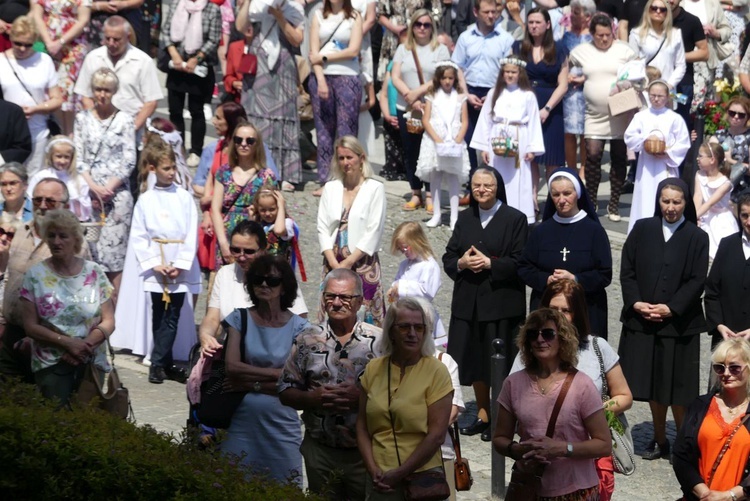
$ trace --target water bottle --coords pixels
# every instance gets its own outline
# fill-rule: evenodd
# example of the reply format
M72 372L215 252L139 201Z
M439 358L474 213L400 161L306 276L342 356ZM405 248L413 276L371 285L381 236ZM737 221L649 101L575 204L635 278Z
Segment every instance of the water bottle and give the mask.
M366 311L364 318L364 322L371 325L374 323L373 316L371 311Z
M723 141L722 145L722 149L723 148L725 152L731 152L733 149L735 145L733 139L729 136Z

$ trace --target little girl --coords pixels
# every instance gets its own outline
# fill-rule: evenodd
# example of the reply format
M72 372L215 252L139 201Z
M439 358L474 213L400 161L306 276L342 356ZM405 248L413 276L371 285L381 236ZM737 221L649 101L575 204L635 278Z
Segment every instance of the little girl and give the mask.
M709 254L711 258L715 257L721 239L739 231L738 225L730 206L730 196L732 188L732 184L729 179L731 168L725 161L725 152L720 144L704 142L700 147L697 158L699 169L695 176L694 199L699 225L709 235Z
M129 300L118 302L115 317L117 326L111 341L114 346L131 349L134 354L150 358L149 382L159 384L165 379L184 381L184 371L173 367L173 358L187 360L191 346L196 342L193 309L193 296L201 293L201 277L196 255L198 215L192 195L175 183L177 173L174 151L165 141L155 139L142 151L142 162L155 176L155 186L140 196L134 208L120 294Z
M426 223L429 228L438 227L441 223L441 210L440 195L442 178L447 180L450 204L450 229L454 228L458 215L460 185L466 182L470 168L468 153L464 140L468 125L467 95L461 92L458 77L458 66L450 60L437 63L432 83L432 91L427 94L423 117L425 132L423 136L417 165L416 176L422 179L430 179L434 211L432 218Z
M419 223L415 222L404 222L397 227L392 235L391 250L392 254L404 253L405 258L400 264L394 281L387 293L388 301L392 303L403 297L422 297L432 302L441 285L441 268L437 261L427 238ZM436 310L435 312L436 318L433 336L437 347L447 344L447 334Z
M501 69L493 91L484 102L471 142L470 147L481 151L484 162L493 167L501 174L505 185L508 204L524 213L529 224L533 224L536 219L531 164L534 158L545 153L538 103L525 70L526 62L511 56L501 60ZM496 155L492 150L501 145L506 151L502 154Z
M267 250L269 254L286 257L294 270L299 262L301 280L306 282L306 275L298 242L299 228L293 220L286 215L286 205L282 193L271 186L265 186L255 195L250 212L251 218L262 225L266 233L267 241Z
M51 138L46 147L45 154L46 167L34 174L28 184L27 194L30 199L37 183L45 178L55 178L65 182L69 192L69 208L81 222L89 221L92 213L92 206L88 185L82 177L78 175L76 167L76 152L74 142L65 135L58 135Z

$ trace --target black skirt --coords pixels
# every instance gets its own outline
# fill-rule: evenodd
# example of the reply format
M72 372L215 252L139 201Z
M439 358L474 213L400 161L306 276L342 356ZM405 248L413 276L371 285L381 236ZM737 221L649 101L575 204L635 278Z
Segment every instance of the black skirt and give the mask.
M213 91L215 80L214 72L212 66L208 66L208 73L206 77L200 77L194 74L187 73L180 71L170 70L167 74L166 88L171 91L193 95L206 96L210 97Z
M700 352L700 335L695 335L676 337L667 337L623 328L618 351L621 366L635 401L654 401L664 405L689 405L699 394Z

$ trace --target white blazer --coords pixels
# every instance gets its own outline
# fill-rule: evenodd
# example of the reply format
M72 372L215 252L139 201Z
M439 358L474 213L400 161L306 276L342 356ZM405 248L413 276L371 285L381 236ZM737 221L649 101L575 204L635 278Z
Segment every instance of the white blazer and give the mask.
M385 192L383 183L371 178L365 180L355 198L350 209L348 223L348 247L352 250L356 247L369 256L374 255L380 248L383 234L386 210ZM321 253L333 249L343 210L343 197L344 189L342 181L334 180L326 183L323 190L318 211L317 227Z

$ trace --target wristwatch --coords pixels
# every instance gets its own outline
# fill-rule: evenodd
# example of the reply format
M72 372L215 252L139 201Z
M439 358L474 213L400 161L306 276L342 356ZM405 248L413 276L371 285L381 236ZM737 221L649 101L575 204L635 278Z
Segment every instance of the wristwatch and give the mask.
M547 112L551 112L551 108L547 105L545 105L544 108Z
M262 387L261 383L258 381L257 381L253 383L253 391L257 393L258 393L261 391Z
M569 442L568 441L566 448L565 458L566 457L572 457L573 453L573 444Z
M327 56L323 55L325 56L322 56L322 60L323 64L325 64L329 61L328 60Z

